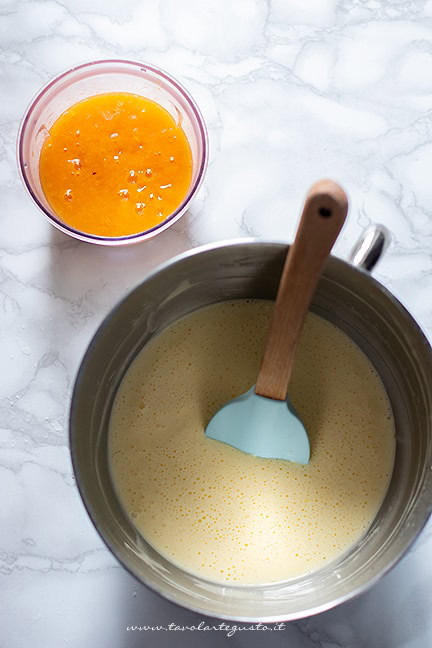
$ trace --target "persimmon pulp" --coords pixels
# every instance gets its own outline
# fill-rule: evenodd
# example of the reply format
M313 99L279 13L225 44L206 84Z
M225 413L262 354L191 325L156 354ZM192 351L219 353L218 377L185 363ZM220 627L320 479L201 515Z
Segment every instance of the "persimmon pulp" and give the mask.
M161 223L179 207L185 198L191 183L192 173L192 153L186 134L166 109L149 99L130 93L107 93L93 96L76 103L60 115L51 127L41 150L39 168L41 185L46 198L57 217L64 223L81 232L106 237L122 237L146 231Z

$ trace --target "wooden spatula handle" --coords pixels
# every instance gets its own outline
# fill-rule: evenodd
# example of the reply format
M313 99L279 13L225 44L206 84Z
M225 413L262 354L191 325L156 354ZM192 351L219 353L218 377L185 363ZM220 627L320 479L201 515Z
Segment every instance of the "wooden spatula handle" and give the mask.
M288 253L278 290L274 314L264 355L256 386L256 393L277 400L285 400L294 362L295 355L306 314L325 262L344 223L348 207L347 196L341 187L331 180L322 180L313 185L307 196L295 240Z

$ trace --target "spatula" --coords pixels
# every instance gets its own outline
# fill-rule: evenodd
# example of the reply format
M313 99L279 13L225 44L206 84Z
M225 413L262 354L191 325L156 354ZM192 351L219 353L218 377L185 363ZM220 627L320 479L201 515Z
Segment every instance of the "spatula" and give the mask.
M211 419L205 431L207 437L230 445L242 451L259 457L283 459L307 465L310 458L310 445L306 430L287 395L296 352L307 311L326 260L344 223L348 207L347 196L340 186L329 180L321 180L313 185L307 196L295 239L287 255L280 282L270 331L256 385L244 394L224 405ZM314 396L312 392L309 397L312 403Z

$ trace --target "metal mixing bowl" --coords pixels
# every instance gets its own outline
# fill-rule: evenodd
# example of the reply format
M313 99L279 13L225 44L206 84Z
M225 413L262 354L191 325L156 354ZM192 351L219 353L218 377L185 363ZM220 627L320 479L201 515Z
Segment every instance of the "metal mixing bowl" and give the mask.
M110 412L118 386L131 362L146 342L165 327L193 310L221 301L244 298L274 299L288 246L280 243L244 240L215 244L188 252L163 265L149 276L110 313L98 330L87 350L77 377L71 406L70 427L71 450L77 482L87 510L102 538L123 565L143 583L168 599L194 611L224 619L257 622L293 620L326 610L362 592L373 584L401 558L425 524L432 507L432 350L419 327L402 305L367 272L377 260L385 242L385 232L375 228L363 238L351 256L356 266L333 257L329 259L313 300L311 310L327 319L344 331L359 345L378 370L390 397L395 419L397 442L394 471L387 495L372 525L364 537L340 560L306 576L268 586L238 586L214 584L187 573L160 556L137 532L123 511L113 487L109 471L107 445Z

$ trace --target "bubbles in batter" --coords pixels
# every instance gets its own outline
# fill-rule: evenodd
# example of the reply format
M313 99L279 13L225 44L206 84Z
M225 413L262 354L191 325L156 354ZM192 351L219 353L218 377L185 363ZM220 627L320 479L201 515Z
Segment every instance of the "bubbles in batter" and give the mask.
M394 424L388 397L377 373L362 351L341 331L317 315L308 314L288 393L308 431L312 451L310 464L306 466L285 461L253 457L227 445L207 438L203 433L208 420L224 403L249 389L256 379L266 342L273 302L244 300L218 304L195 312L169 327L145 346L129 369L116 396L111 418L109 448L112 475L120 501L139 532L157 551L186 570L214 581L241 584L255 584L286 580L309 572L338 557L362 536L372 522L385 495L392 471L395 451Z

